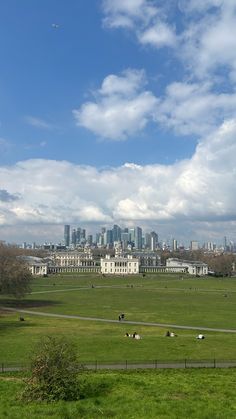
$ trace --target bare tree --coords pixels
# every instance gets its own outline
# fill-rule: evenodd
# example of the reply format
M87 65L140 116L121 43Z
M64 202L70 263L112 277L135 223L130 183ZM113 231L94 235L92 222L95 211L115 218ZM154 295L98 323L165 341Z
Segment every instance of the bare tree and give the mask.
M32 276L23 258L19 256L17 248L0 244L0 294L11 295L17 298L23 297L26 293L30 292L30 283Z

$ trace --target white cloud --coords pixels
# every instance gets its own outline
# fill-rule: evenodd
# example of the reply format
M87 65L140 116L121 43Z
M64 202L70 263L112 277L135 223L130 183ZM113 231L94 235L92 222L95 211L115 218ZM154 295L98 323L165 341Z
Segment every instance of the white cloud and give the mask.
M167 87L165 95L160 102L156 114L156 121L173 130L178 133L186 135L191 134L195 134L199 136L205 135L213 130L218 126L226 119L234 118L236 115L236 93L219 93L213 92L211 84L207 83L196 83L174 82Z
M166 24L162 22L157 22L152 26L148 27L147 29L140 32L138 32L138 38L141 44L149 44L155 47L170 46L175 46L176 42L177 42L176 37L172 28Z
M103 10L106 17L104 19L104 24L109 27L134 27L135 21L140 21L148 23L152 18L158 16L158 9L155 5L156 2L148 2L145 0L103 0Z
M143 70L128 69L123 72L121 76L113 75L114 74L109 75L105 78L99 91L99 93L103 96L117 95L121 97L127 97L135 95L146 84L146 80L145 73Z
M98 136L112 140L124 140L145 128L149 121L154 122L179 134L186 135L194 134L201 137L209 133L222 124L224 120L236 117L236 93L218 93L214 88L214 84L208 81L186 82L174 82L167 86L163 97L156 97L150 90L145 90L146 78L143 70L127 69L120 76L114 75L108 75L104 80L100 89L94 93L94 101L84 103L79 109L72 111L77 125L88 129Z
M149 91L144 90L145 78L145 73L141 70L133 70L129 69L124 71L121 76L111 75L107 76L103 81L101 89L96 92L96 100L93 102L87 102L81 106L81 108L73 112L77 125L84 127L90 130L101 137L107 138L113 140L123 140L144 128L153 115L153 111L158 102L157 98Z
M187 73L200 79L208 78L212 79L212 75L221 72L222 77L222 69L224 66L224 72L228 74L234 83L236 79L236 5L235 0L175 0L175 4L169 5L162 1L134 0L105 0L103 4L104 22L107 27L117 28L118 27L130 30L134 33L139 43L153 46L157 48L166 47L174 47L176 54L182 62ZM173 14L169 12L174 9L174 5L178 5L181 13L182 23L177 30L173 21Z
M103 10L105 17L103 21L104 25L111 28L124 28L130 30L132 30L140 43L149 45L159 48L166 46L173 47L176 42L176 37L175 30L166 21L163 7L161 7L160 1L134 0L103 0Z
M152 119L155 114L155 121L165 127L183 135L194 134L198 136L204 136L217 128L224 120L236 117L235 104L236 96L235 92L236 70L236 0L180 0L169 6L169 13L167 13L167 3L160 0L156 1L139 0L129 1L107 0L102 3L106 26L115 27L127 27L134 32L140 44L147 44L158 47L170 46L174 47L174 54L170 58L175 65L175 59L179 59L183 66L182 80L170 83L166 88L166 94L161 98L156 97L150 91L148 97L147 113L141 107L140 111L144 116L136 126L138 130L144 128L148 119ZM108 99L97 103L88 103L81 108L82 113L76 115L82 120L82 124L91 130L95 126L99 127L93 131L100 134L107 128L105 136L115 138L113 127L117 130L115 121L120 126L119 116L120 109L117 101L110 103ZM134 133L135 119L129 118L123 133L121 128L118 134L119 139ZM178 4L181 15L176 30L173 22L173 9ZM131 104L133 110L134 103L125 101L124 108L126 113ZM110 86L114 82L111 77ZM122 18L125 23L121 23ZM110 99L111 95L106 95Z
M178 4L181 11L185 12L204 12L213 7L220 7L224 2L224 0L179 0ZM226 0L226 1L230 2L232 0Z
M101 223L110 224L114 222L131 223L142 223L148 225L168 223L171 227L178 225L179 230L183 232L186 223L196 223L201 231L205 222L211 226L215 223L227 221L233 226L235 222L236 188L236 172L235 168L236 144L235 140L236 132L236 120L226 121L215 133L210 135L200 142L192 158L170 166L158 165L152 165L142 166L128 163L120 167L101 170L92 167L80 166L64 161L29 160L24 162L20 162L14 166L1 168L0 175L2 182L2 188L8 192L9 196L19 196L18 200L9 200L0 202L0 223L2 227L6 226L38 224L38 225L72 223L76 224L85 223Z
M236 79L236 4L234 0L224 0L220 1L216 0L202 1L193 0L189 2L183 2L182 10L185 12L188 19L184 30L181 35L182 50L178 52L186 66L186 63L193 74L200 79L208 78L212 78L213 75L217 76L220 72L221 78L226 79L229 75L234 82ZM196 16L196 11L200 14ZM212 9L213 5L216 8Z
M53 127L53 125L42 119L37 117L29 116L25 116L25 120L28 124L37 128L44 129L52 129Z

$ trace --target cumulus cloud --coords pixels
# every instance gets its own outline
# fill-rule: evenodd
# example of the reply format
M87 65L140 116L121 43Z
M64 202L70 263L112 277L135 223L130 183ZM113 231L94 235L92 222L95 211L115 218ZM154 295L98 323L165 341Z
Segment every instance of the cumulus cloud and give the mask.
M143 44L149 44L154 46L155 47L170 46L174 46L176 42L176 37L171 27L166 24L162 23L164 22L157 21L155 24L142 31L138 31L137 34L140 43Z
M105 15L104 22L105 25L111 27L134 27L137 21L141 21L145 23L149 23L151 19L158 15L158 9L154 2L148 2L145 0L131 0L127 2L126 0L103 0L103 10Z
M95 98L93 102L86 102L78 109L73 112L77 125L88 129L96 135L112 140L124 140L145 128L149 121L154 122L179 134L188 135L194 134L200 137L205 136L222 124L224 120L236 118L236 93L219 93L214 90L214 85L208 81L202 82L174 82L168 85L163 96L158 98L151 92L145 89L146 81L144 70L127 69L119 76L112 74L107 76L102 83L101 88L94 92Z
M200 142L192 158L169 166L159 165L150 165L144 166L127 163L120 167L100 170L89 166L81 166L66 162L38 160L31 160L20 162L14 166L0 169L0 174L4 191L8 191L9 196L14 196L18 193L20 198L16 200L1 201L0 210L0 222L1 226L20 224L40 224L87 223L99 223L109 224L114 222L155 224L168 223L177 224L182 231L186 222L198 222L199 229L204 223L211 223L227 221L235 224L236 216L235 212L236 180L235 162L236 148L235 138L236 134L236 120L228 120L218 130Z
M236 52L236 0L176 0L175 4L179 7L181 24L176 31L172 23L173 13L168 13L166 2L160 1L135 0L128 2L124 0L104 0L103 4L104 20L105 25L112 28L121 27L132 30L140 44L147 44L159 47L171 46L175 49L170 59L178 59L183 65L183 73L182 80L170 83L166 88L165 95L158 98L150 91L141 91L128 100L123 95L123 102L117 99L117 93L101 89L99 100L86 103L79 110L74 112L77 123L91 130L96 134L115 139L124 139L145 127L148 121L154 119L157 124L183 135L195 135L199 137L205 136L218 127L223 121L236 116L235 110ZM118 86L118 77L110 75L106 78L103 84ZM127 77L127 83L132 89L131 80ZM122 108L128 117L123 119ZM128 89L125 85L123 76L123 90ZM173 5L168 7L174 9Z
M212 91L212 85L208 83L199 83L174 82L167 87L164 97L160 100L155 119L159 123L178 133L186 135L195 134L199 136L206 135L220 125L226 119L230 119L236 116L236 93L219 93Z
M187 15L187 23L181 35L181 40L182 48L179 53L183 61L188 63L188 67L194 75L200 79L207 78L212 78L213 75L220 76L224 79L229 76L233 82L236 80L236 4L234 0L217 0L199 1L194 0L181 2L182 6L181 10ZM195 11L200 12L196 15Z
M167 2L160 1L136 0L127 1L125 0L104 0L103 4L104 22L105 26L112 28L122 28L133 31L139 43L153 46L157 48L164 47L173 47L176 54L184 65L185 69L191 77L195 76L199 79L211 78L213 74L217 75L222 72L222 66L224 70L228 74L234 83L236 79L236 6L235 0L181 0L174 2L179 6L181 23L177 30L173 21L173 16L167 8ZM170 7L174 8L173 3Z
M153 116L153 110L158 102L157 98L149 91L144 88L146 82L145 78L145 74L143 70L127 69L120 76L114 75L110 75L105 78L100 89L95 93L96 99L92 102L87 102L78 109L73 112L77 125L87 128L97 135L113 140L123 140L144 128Z
M103 0L103 11L105 16L103 22L106 27L113 28L124 28L133 31L139 42L143 44L148 44L158 48L166 46L171 47L175 45L176 39L175 29L167 23L165 15L164 8L159 4L162 2L142 0Z

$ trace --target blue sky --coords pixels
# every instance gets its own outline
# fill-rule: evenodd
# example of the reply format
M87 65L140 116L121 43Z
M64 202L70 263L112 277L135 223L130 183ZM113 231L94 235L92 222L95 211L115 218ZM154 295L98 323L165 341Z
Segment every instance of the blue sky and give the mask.
M2 59L0 69L0 239L10 241L41 240L59 240L62 236L62 224L82 225L92 232L102 225L141 225L145 230L155 229L163 239L175 237L183 241L194 239L220 242L225 235L231 240L235 239L235 197L236 69L236 6L234 0L175 0L168 2L161 0L69 0L43 0L39 2L30 0L9 0L0 4L0 47Z

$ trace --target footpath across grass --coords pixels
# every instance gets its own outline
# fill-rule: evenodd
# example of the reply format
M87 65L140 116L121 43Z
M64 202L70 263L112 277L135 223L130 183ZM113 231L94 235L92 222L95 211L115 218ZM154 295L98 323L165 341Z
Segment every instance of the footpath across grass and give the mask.
M83 418L110 418L181 419L189 418L194 419L236 419L236 395L235 391L236 369L221 370L210 369L188 370L137 371L119 372L99 372L95 373L87 372L83 373L81 377L87 390L85 398L76 402L32 403L26 404L19 400L19 395L24 386L23 377L19 374L0 374L0 418L21 418L42 419L49 417L56 419Z
M173 339L164 337L168 328L141 325L137 326L130 325L125 322L119 323L84 321L77 319L55 318L24 314L25 322L18 321L21 314L17 311L17 307L27 310L65 315L67 314L118 320L118 315L124 311L127 320L156 322L195 326L236 329L235 307L236 303L236 279L197 278L177 275L156 274L143 276L109 277L96 274L69 274L67 275L56 275L46 278L38 278L33 281L31 294L19 302L2 296L0 300L3 306L16 307L16 312L0 311L0 362L15 362L19 364L28 361L34 344L46 335L65 335L71 337L76 343L81 361L143 361L158 360L162 361L193 360L236 360L236 333L203 332L206 336L205 341L198 341L195 336L202 331L173 329L179 336ZM139 341L123 337L126 333L138 332L143 338Z
M156 360L162 361L205 360L236 360L236 334L208 332L205 340L196 340L197 331L189 330L175 330L178 336L174 338L165 337L166 329L148 326L135 327L124 323L115 324L84 321L73 319L62 319L43 317L32 315L25 315L25 322L20 322L17 313L8 314L4 313L0 316L0 363L14 363L18 365L29 362L33 347L45 336L56 336L63 335L72 339L76 344L80 361L103 362L147 361ZM138 340L125 337L126 332L131 333L135 331L141 335L142 339Z

